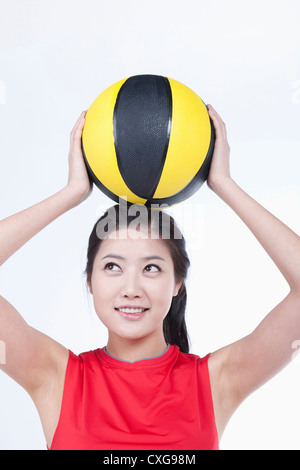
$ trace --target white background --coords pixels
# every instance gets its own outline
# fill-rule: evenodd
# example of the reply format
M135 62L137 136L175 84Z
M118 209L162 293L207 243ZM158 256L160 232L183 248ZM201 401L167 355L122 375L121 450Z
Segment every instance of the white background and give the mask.
M231 149L232 174L240 186L300 234L300 146L299 127L300 105L300 4L298 0L184 0L0 0L0 156L0 217L4 218L47 197L63 187L67 179L67 158L70 132L81 111L86 110L98 95L111 84L128 76L147 73L163 75L180 81L198 93L205 102L213 104L226 123ZM187 239L192 265L190 273L187 319L193 352L202 356L251 332L263 318L288 292L286 282L241 221L204 185L195 196L172 209ZM95 187L91 198L53 223L31 241L2 267L0 275L1 292L21 313L28 323L46 333L77 353L105 345L107 334L96 318L88 296L83 275L88 236L97 217L113 203ZM300 449L300 354L287 368L243 403L230 422L221 442L221 449ZM25 392L9 378L0 373L0 449L45 449L45 441L37 412Z

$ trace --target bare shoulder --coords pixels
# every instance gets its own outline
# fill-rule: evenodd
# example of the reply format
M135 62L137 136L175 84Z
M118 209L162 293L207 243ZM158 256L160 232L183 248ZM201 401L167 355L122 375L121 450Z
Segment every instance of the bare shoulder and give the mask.
M5 360L2 359L0 369L8 375L26 390L33 400L36 406L42 421L46 437L48 443L52 430L56 427L60 410L63 392L65 374L69 356L69 351L62 345L45 334L28 325L18 311L7 300L0 296L0 321L1 341L4 346L5 354Z
M35 395L39 389L42 389L49 380L65 365L68 354L68 350L63 346L45 334L32 327L27 323L16 309L7 300L0 296L0 317L1 339L5 347L5 360L0 366L2 370L20 385L31 395Z
M69 350L57 343L55 343L53 352L54 356L53 361L53 366L49 373L48 378L44 380L40 387L31 395L40 417L45 437L49 448L50 448L59 420L61 409L64 390L65 378L69 357Z

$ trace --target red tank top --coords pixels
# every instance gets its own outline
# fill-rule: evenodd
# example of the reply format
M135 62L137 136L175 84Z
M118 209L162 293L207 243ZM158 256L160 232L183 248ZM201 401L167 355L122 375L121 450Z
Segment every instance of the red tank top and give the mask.
M62 403L59 421L50 450L96 450L100 449L119 450L129 449L140 450L156 449L197 450L201 449L218 450L218 443L208 369L208 354L204 359L192 354L180 353L178 346L170 345L167 351L159 357L142 360L131 363L116 359L109 355L102 349L83 353L77 356L70 351L66 372Z

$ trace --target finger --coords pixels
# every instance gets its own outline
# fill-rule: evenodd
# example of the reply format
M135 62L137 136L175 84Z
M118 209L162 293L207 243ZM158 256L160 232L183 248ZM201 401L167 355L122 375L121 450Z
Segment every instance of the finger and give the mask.
M80 115L75 123L74 127L72 128L74 129L79 125L82 123L82 119L85 118L87 111L82 111Z
M75 124L71 132L71 137L76 136L80 133L81 136L82 131L85 121L86 111L83 111L80 115Z
M219 121L219 122L225 126L225 124L222 119L220 115L218 113L213 107L212 105L208 105L209 109L209 113L215 115Z
M81 124L82 119L85 117L86 113L86 111L82 111L82 112L78 118L74 126L74 129L80 122Z
M213 105L208 105L208 108L209 114L212 120L216 131L217 137L221 137L221 135L226 138L227 138L227 135L226 126L222 119L215 109L211 106Z

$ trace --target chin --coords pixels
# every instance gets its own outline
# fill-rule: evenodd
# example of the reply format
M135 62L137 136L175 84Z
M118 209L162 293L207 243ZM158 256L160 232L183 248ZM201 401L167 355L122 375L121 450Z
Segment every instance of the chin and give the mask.
M125 328L121 328L114 332L116 335L124 339L129 340L137 340L145 338L154 334L157 332L157 327L152 329L150 328L143 328L142 326L138 327L138 325L129 325L129 327ZM137 326L135 327L132 326Z

